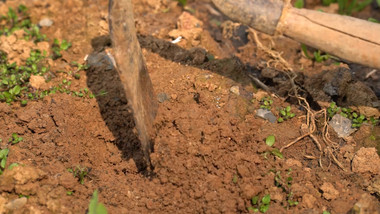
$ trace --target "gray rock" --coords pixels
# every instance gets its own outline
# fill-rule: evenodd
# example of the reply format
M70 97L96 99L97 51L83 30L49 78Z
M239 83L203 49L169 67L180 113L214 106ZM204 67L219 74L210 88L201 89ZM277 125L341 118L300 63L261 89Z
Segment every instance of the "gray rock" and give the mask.
M258 109L256 115L259 117L265 119L271 122L271 123L275 123L277 120L276 116L270 111L266 109Z
M339 114L337 114L333 116L334 117L330 120L329 124L334 130L340 138L344 138L349 136L356 130L352 128L352 122L350 119L346 118Z
M53 21L52 20L48 18L43 18L45 19L40 20L38 24L39 26L44 27L50 27L53 23Z
M5 205L5 208L9 210L16 210L21 208L27 203L27 199L26 197L22 197L22 198L15 199L9 202Z
M168 95L165 93L159 93L157 96L158 101L161 103L165 102L165 101L170 99Z

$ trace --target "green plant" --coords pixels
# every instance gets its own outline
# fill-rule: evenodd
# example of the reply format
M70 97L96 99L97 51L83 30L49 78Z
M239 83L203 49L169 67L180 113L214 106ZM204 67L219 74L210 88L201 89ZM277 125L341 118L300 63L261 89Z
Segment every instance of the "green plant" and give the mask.
M311 56L309 55L307 46L303 44L301 44L301 49L304 54L307 58L315 61L316 62L320 63L329 59L330 58L335 58L333 57L328 54L321 54L323 53L319 50L313 52L313 56Z
M267 145L271 147L274 145L275 141L275 136L273 135L271 135L267 137L265 142L266 142Z
M186 6L187 2L187 0L175 0L178 1L182 6Z
M2 174L5 168L6 163L8 154L9 153L9 149L5 148L7 149L4 149L0 150L0 175Z
M62 57L61 51L65 51L69 49L72 45L71 43L65 40L62 40L60 43L58 39L54 39L54 41L52 47L53 54L52 58L54 59L58 59L58 58Z
M74 192L72 191L68 191L67 190L66 195L70 196L73 195Z
M291 112L291 106L288 106L280 110L280 115L279 115L280 117L278 118L278 122L280 122L280 123L287 120L292 118L295 117L295 114Z
M286 199L286 203L285 205L287 208L298 205L299 202L294 200L294 196L291 190L291 186L293 181L293 177L291 175L292 170L290 167L287 171L286 169L285 178L286 176L285 180L281 175L281 172L279 171L271 171L276 174L275 175L274 179L275 185L276 186L280 188L287 194Z
M232 181L235 185L238 181L238 176L236 173L233 177Z
M304 6L304 0L296 0L294 4L295 7L298 8L303 8Z
M281 153L279 149L275 148L273 148L273 149L264 153L264 157L267 158L267 155L270 154L271 154L279 158L283 158L283 154ZM266 138L265 143L270 147L272 147L275 143L275 136L273 135L271 135Z
M332 3L338 3L339 9L339 13L341 14L348 15L352 15L353 12L358 12L362 10L374 1L372 0L322 0L322 3L326 6L330 5ZM379 4L380 7L380 1L378 0L375 1Z
M270 110L271 108L272 103L273 105L273 100L269 97L265 97L261 99L260 103L260 105L261 103L260 108Z
M252 206L250 207L248 207L248 211L258 212L259 210L262 213L264 213L268 211L270 204L271 199L269 194L268 194L264 196L260 200L259 196L256 196L252 197L251 202Z
M88 212L88 214L107 214L107 210L105 206L101 203L99 203L98 198L98 192L96 189L93 194L92 199L90 201Z
M9 140L10 143L15 144L16 144L22 141L24 139L21 137L19 137L17 133L13 133L10 139Z
M84 184L84 180L87 175L90 171L90 169L86 167L84 167L76 166L75 168L71 168L67 169L67 171L72 173L74 176L75 177L77 178L80 183L80 184Z
M380 21L374 18L368 18L368 21L376 23L380 23Z
M323 214L330 214L330 212L328 211L323 211Z
M329 118L331 118L336 114L339 112L340 112L340 107L337 106L335 102L331 102L329 107L327 109L327 113Z
M15 167L19 166L19 164L17 163L13 163L9 165L8 168L10 170L11 170Z

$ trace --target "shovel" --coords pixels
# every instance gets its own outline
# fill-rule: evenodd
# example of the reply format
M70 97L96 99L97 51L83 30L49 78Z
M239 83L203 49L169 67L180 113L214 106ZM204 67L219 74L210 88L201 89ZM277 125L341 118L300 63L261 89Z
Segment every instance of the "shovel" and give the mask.
M153 133L153 129L152 125L155 117L157 106L153 91L153 88L136 34L135 24L133 16L133 12L131 0L109 0L109 20L110 32L114 53L115 63L129 104L132 110L145 161L148 167L152 168L150 160L150 153L152 148L151 141L151 137Z
M293 8L288 0L212 0L218 9L233 20L247 25L258 31L271 35L278 34L282 34L299 42L323 51L347 61L356 63L380 69L380 24L375 23L351 17L304 9Z

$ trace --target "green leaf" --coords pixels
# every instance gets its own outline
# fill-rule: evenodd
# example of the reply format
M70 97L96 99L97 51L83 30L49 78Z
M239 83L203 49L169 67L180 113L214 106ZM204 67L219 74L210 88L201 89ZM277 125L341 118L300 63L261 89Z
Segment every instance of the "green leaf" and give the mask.
M323 214L329 214L331 213L327 211L323 211Z
M6 157L2 159L0 163L0 167L4 169L5 167L7 158Z
M13 94L15 95L19 95L21 91L21 87L18 85L16 85L13 89Z
M266 205L270 205L269 204L271 200L270 195L269 194L265 195L262 199L262 203Z
M251 201L253 205L256 205L257 204L259 200L259 196L256 196L252 197Z
M275 136L273 135L271 135L267 137L266 140L266 144L271 147L272 146L274 145L275 141Z
M295 7L298 8L303 8L304 6L304 0L296 0L296 2L294 4Z
M96 189L93 194L92 198L89 205L89 210L88 214L107 214L107 211L104 205L100 203L98 203L98 193Z
M260 211L260 212L264 213L268 211L269 207L269 206L270 205L262 204L259 209Z
M1 159L5 158L8 154L9 153L9 149L4 149L0 150L0 159Z
M283 158L283 154L276 148L272 150L271 153L276 156L282 159Z
M15 167L19 166L19 164L17 163L13 163L9 165L8 169L11 170Z

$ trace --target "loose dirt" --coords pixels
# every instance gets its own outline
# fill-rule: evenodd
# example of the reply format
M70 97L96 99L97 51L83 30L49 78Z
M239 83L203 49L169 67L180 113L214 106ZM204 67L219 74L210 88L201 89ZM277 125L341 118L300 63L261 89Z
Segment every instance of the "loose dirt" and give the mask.
M295 97L287 97L293 89L289 79L264 51L259 49L246 27L231 22L217 11L208 0L190 1L188 5L192 10L186 11L175 1L155 0L133 1L139 39L159 105L155 122L154 149L151 158L154 170L148 175L131 113L118 74L106 52L111 52L107 20L108 0L45 0L0 2L0 11L7 11L7 7L23 3L29 8L32 20L36 23L45 17L54 21L53 26L40 29L50 38L66 39L74 45L61 58L51 63L54 75L52 81L39 87L48 87L66 79L72 80L72 89L87 88L98 97L93 99L76 97L62 93L47 96L41 100L29 102L27 106L0 104L0 148L10 148L7 164L16 163L22 165L5 171L0 177L0 212L17 213L85 213L94 190L98 189L100 202L106 206L109 213L248 213L252 197L270 195L271 199L268 213L346 213L353 209L368 213L379 213L380 187L379 153L380 149L380 130L378 126L364 125L348 139L341 139L330 129L330 138L335 144L334 155L345 169L339 168L331 156L322 155L312 138L306 137L282 151L283 158L274 155L264 141L270 135L276 136L274 147L280 149L304 133L306 110L299 106ZM274 37L258 34L263 45L279 52L298 74L295 82L301 87L300 94L305 96L315 111L327 107L332 100L342 106L359 105L362 111L372 111L378 118L379 97L378 72L364 79L355 77L359 71L370 73L372 69L343 63L337 65L331 60L319 64L303 56L300 44L280 36ZM291 105L296 117L281 123L271 123L254 115L260 107L260 98L272 96L272 111L277 117L279 109ZM71 61L83 62L86 55L91 68L79 72L81 78L77 80L68 75ZM18 46L35 47L27 44L1 37L1 50L10 42L20 57L12 56L16 62L24 60ZM257 88L248 75L255 75L279 96L272 95ZM81 182L67 169L86 168L88 173ZM16 133L24 139L17 144L7 144L12 133ZM322 140L321 118L315 136ZM171 43L179 35L184 36L178 44ZM21 196L27 196L27 201L17 199ZM10 205L11 202L19 203L20 207Z

